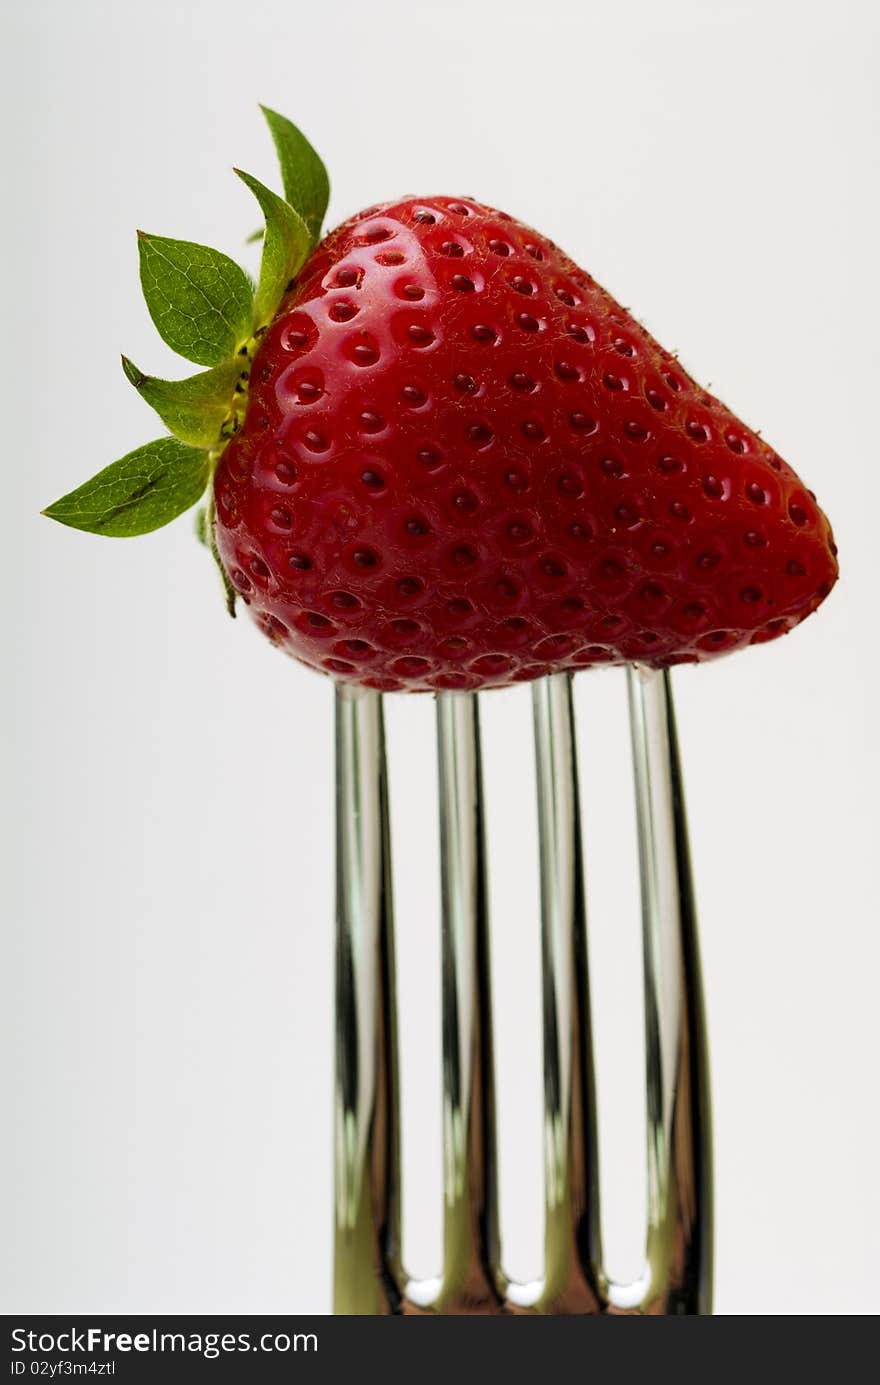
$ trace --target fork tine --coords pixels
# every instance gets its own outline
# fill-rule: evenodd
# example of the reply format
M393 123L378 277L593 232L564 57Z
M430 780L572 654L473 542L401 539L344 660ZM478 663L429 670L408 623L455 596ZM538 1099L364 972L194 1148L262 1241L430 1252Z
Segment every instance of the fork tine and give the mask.
M628 670L628 678L642 894L645 997L647 1108L648 1222L647 1253L649 1284L637 1311L667 1314L707 1314L711 1312L712 1270L712 1201L710 1108L707 1053L696 919L670 674L637 666Z
M376 1315L400 1310L398 1102L390 841L382 700L378 693L337 684L336 695L336 834L337 880L335 1182L334 1311L338 1314Z
M431 1306L435 1312L462 1314L494 1312L501 1302L496 1192L494 1090L489 971L488 919L478 701L471 693L441 693L437 697L442 903L442 995L444 1126L444 1269L439 1292Z
M585 904L576 744L571 675L557 674L534 682L533 698L541 876L544 1052L545 1214L545 1259L543 1285L534 1307L545 1314L594 1313L600 1311L601 1253L595 1099L587 965Z
M569 675L544 679L533 688L541 855L545 1060L546 1209L545 1274L540 1286L509 1286L509 1306L559 1314L602 1312L709 1314L712 1284L710 1108L702 988L680 765L669 674L636 666L628 671L642 897L645 986L648 1200L647 1277L631 1287L607 1284L601 1272L597 1161L575 732ZM443 915L443 1013L445 1192L444 1267L441 1280L401 1289L396 1035L390 847L382 701L378 694L340 686L336 696L337 831L337 975L335 1312L374 1314L403 1312L490 1313L504 1310L497 1212L487 902L478 702L475 695L446 693L437 698Z

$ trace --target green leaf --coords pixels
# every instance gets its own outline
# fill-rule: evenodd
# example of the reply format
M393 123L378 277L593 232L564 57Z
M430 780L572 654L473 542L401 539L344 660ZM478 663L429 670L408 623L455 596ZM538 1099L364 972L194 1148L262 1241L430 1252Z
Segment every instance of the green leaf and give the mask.
M196 534L200 542L209 549L223 588L227 613L230 617L235 618L237 593L232 584L222 560L216 539L214 490L210 490L205 505L198 509L196 523Z
M237 593L232 584L221 557L217 546L213 521L212 517L208 519L209 527L209 547L219 575L224 594L227 614L232 618L236 618L236 607Z
M222 424L230 412L235 389L243 370L243 358L233 358L203 373L178 381L171 381L145 375L126 357L122 355L122 365L126 376L142 396L155 410L171 433L181 441L196 447L213 448L219 444Z
M285 117L263 106L262 110L270 129L278 155L286 198L306 223L314 244L320 239L321 226L329 198L329 180L324 164L302 132Z
M45 515L71 527L107 536L126 537L147 533L165 525L196 503L206 488L211 473L208 452L185 445L176 439L165 437L146 444L113 463L84 484L43 511Z
M266 325L271 321L288 285L305 262L310 250L309 230L301 217L290 204L266 187L250 174L234 169L237 175L253 193L260 205L265 217L265 229L259 282L256 293L254 312L254 331Z
M202 546L210 547L210 542L208 532L208 517L207 506L201 505L196 512L194 529L197 540Z
M235 353L250 335L253 308L253 289L245 273L235 262L220 252L194 243L169 239L138 232L141 283L149 312L163 340L183 357L197 364L214 366Z

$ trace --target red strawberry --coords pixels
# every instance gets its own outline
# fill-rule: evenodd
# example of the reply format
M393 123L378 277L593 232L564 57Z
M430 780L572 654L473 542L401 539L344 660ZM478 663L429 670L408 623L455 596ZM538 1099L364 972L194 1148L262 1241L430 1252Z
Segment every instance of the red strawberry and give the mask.
M601 663L639 660L659 666L709 657L786 633L825 599L838 574L831 531L813 496L771 448L705 391L596 283L542 235L471 199L432 197L384 204L346 222L313 250L278 307L239 345L238 401L224 415L223 432L234 435L215 465L216 545L233 585L269 638L311 667L382 690L473 689ZM205 351L190 357L223 371L222 358Z
M387 204L351 220L327 237L310 259L255 355L245 426L225 451L215 478L218 546L233 582L270 638L314 667L382 689L473 688L535 677L555 669L632 659L664 664L705 657L782 634L816 607L836 578L829 525L797 477L766 444L698 386L612 298L541 235L474 201L432 197Z

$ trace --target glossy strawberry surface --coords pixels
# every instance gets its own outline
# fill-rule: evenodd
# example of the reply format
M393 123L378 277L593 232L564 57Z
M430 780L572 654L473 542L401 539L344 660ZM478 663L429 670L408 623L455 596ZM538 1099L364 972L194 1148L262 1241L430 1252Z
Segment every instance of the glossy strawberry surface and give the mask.
M431 196L374 207L331 233L314 252L263 338L252 362L245 422L220 459L215 479L217 545L230 579L264 632L283 649L319 671L384 690L476 689L602 663L639 660L656 666L704 659L784 634L817 607L837 579L835 552L829 524L798 476L767 444L699 386L605 291L540 234L474 201Z

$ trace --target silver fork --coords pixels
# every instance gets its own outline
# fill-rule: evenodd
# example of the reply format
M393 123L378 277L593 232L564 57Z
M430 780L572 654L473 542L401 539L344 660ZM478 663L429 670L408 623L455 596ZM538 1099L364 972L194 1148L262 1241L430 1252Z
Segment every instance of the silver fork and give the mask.
M709 1087L699 956L681 777L669 674L636 666L627 668L642 899L646 1047L648 1222L644 1276L632 1285L616 1285L602 1272L597 1147L576 742L570 675L553 675L533 684L541 880L544 1063L545 1248L543 1277L534 1284L514 1284L502 1274L497 1210L487 896L478 698L474 693L443 693L436 696L442 896L442 1019L444 1182L443 1274L429 1282L408 1279L401 1263L398 1089L391 858L382 696L339 684L336 692L337 862L335 1305L336 1314L709 1314L712 1288L712 1195Z

